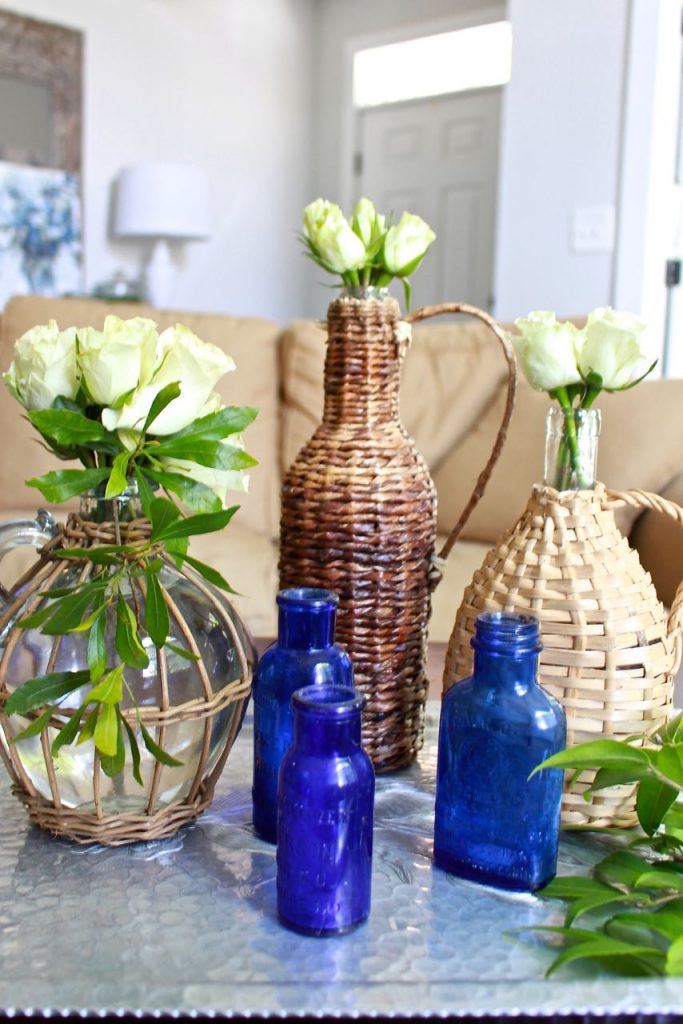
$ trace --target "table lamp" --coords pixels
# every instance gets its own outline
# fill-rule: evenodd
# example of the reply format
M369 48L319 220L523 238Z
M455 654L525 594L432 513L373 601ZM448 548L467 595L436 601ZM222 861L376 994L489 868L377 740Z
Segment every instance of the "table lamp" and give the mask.
M145 268L145 297L153 305L166 308L172 300L177 272L169 246L169 239L184 240L208 238L209 232L207 175L200 169L186 164L156 161L149 161L132 166L121 171L118 183L114 232L121 237L152 238L154 243L150 259Z

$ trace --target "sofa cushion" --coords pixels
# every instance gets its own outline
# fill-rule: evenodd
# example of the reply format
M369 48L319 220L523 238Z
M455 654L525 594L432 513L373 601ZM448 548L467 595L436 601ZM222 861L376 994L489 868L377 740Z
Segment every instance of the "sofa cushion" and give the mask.
M598 476L609 487L617 489L635 488L661 492L681 468L680 434L670 426L679 421L683 397L683 380L645 381L634 389L618 394L601 394L596 405L602 410L602 428L599 445ZM544 393L534 391L522 379L507 441L484 495L465 527L462 537L492 543L523 513L532 484L543 477L545 421L549 400ZM457 520L489 455L503 412L506 391L502 385L493 400L468 435L438 468L434 476L439 498L438 521L440 531L446 533ZM628 531L639 512L618 512L620 529Z
M401 374L400 411L402 420L432 470L436 467L463 438L472 424L485 410L506 372L506 364L494 335L480 321L459 321L414 327L413 341L407 352ZM281 468L285 472L322 418L324 394L323 378L326 346L326 324L312 321L295 322L284 331L281 344L281 370L283 386Z
M203 339L221 347L234 358L238 369L219 382L218 389L227 404L256 406L260 413L245 435L246 449L260 461L250 475L250 494L235 496L242 509L241 514L255 530L272 537L277 537L279 522L278 432L278 370L277 355L278 325L266 320L187 312L161 311L136 303L107 303L85 299L61 299L21 296L10 299L0 322L0 366L4 371L11 363L14 341L32 327L54 318L61 327L91 325L100 329L107 314L114 312L123 318L145 316L155 320L161 330L180 321ZM35 431L21 415L21 409L5 388L0 387L0 425L5 441L3 458L0 462L0 516L11 506L35 506L40 500L39 492L25 487L24 480L56 468L56 458L39 445Z

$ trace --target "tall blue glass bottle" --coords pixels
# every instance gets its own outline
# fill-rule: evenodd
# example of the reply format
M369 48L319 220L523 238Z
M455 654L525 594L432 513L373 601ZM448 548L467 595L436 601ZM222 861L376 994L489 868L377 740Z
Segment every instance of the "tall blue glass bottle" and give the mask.
M266 840L276 841L277 819L277 792L278 774L283 755L291 744L293 733L293 714L290 701L295 689L314 684L353 686L351 661L345 650L334 642L337 596L329 591L316 588L293 588L280 591L277 597L279 613L278 640L266 650L259 663L253 684L254 710L253 820L255 828Z
M320 936L345 933L366 919L370 911L374 794L374 772L371 761L361 746L361 711L366 699L351 687L315 686L297 690L292 699L294 714L294 739L282 762L279 780L278 803L277 895L279 917L291 929Z
M539 624L534 617L509 613L484 613L477 618L472 645L475 651L473 676L451 687L442 702L439 736L434 844L434 861L453 874L497 887L523 891L534 891L549 883L556 871L563 772L557 769L545 770L528 780L530 772L547 757L565 748L566 721L563 709L537 682L537 661L541 647Z

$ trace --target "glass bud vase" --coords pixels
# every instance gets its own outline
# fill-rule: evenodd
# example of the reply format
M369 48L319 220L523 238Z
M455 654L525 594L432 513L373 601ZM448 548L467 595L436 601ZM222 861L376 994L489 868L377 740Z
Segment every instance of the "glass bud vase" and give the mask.
M546 486L552 487L559 491L593 489L597 479L598 440L601 426L601 415L598 409L564 409L557 404L549 408L546 419L544 482Z
M277 896L279 917L287 927L308 934L320 936L345 933L366 919L370 912L374 795L374 772L370 759L361 747L361 711L365 698L352 688L335 686L309 686L293 694L294 740L283 760L280 773L278 801Z
M439 736L434 843L435 863L456 875L505 889L534 891L549 883L556 870L563 772L548 768L529 779L530 772L546 758L565 748L566 719L561 705L537 684L537 661L541 647L539 622L531 616L502 612L485 612L476 619L474 640L474 675L449 689L442 702Z
M263 838L275 842L277 829L277 796L278 774L283 756L291 743L293 734L293 715L290 698L296 689L313 684L320 684L353 687L352 664L344 648L334 643L337 596L328 590L302 587L283 590L278 594L277 601L279 611L278 640L267 649L260 662L254 681L254 761L252 794L254 826Z

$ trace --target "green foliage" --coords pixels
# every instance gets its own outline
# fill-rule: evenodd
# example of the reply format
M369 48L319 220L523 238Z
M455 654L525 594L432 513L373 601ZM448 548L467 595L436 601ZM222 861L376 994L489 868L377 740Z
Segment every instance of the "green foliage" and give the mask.
M18 626L52 636L75 632L87 634L87 671L52 673L26 681L4 703L7 715L23 715L30 720L14 737L16 743L50 728L53 757L58 757L63 747L94 741L103 772L111 777L122 770L128 748L134 777L142 786L140 740L154 759L170 767L181 765L151 734L138 714L125 676L128 669L140 671L149 665L148 644L164 648L192 662L197 656L174 642L169 613L158 575L166 557L188 565L214 586L233 592L221 573L187 554L190 537L224 529L238 508L226 508L211 488L178 470L172 459L184 459L217 470L245 469L257 462L240 447L224 440L244 430L258 414L254 408L227 407L202 417L175 434L156 438L148 433L163 410L181 394L178 382L165 386L153 401L139 434L126 438L126 446L95 417L87 395L79 395L75 401L58 398L51 409L28 413L30 420L53 451L62 458L79 458L85 467L51 472L27 482L53 504L97 488L105 499L116 499L135 480L144 513L153 524L150 541L58 549L54 555L65 560L89 560L97 569L88 581L46 591L40 608L21 619ZM63 700L82 689L78 708L61 710ZM121 708L127 696L138 719L135 727ZM114 619L114 652L107 644L107 621Z
M637 787L636 810L640 828L627 846L608 855L593 867L591 877L557 877L541 892L544 897L563 900L568 904L563 927L532 929L560 937L562 948L549 967L548 975L577 960L592 962L613 973L629 976L683 976L683 768L683 715L679 715L652 735L634 738L633 742L602 740L580 744L548 759L534 771L549 767L575 769L574 782L587 769L597 770L596 778L586 791L586 799L597 789L634 782ZM614 834L623 837L623 831L615 829ZM646 855L633 852L640 847ZM574 926L581 918L582 928Z

